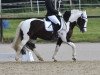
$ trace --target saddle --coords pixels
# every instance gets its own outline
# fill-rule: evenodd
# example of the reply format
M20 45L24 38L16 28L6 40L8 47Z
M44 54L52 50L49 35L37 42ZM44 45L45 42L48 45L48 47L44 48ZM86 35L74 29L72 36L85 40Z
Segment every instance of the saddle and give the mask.
M48 31L53 31L52 22L48 20L47 21L45 17L44 20L45 29Z
M45 28L47 31L54 31L53 24L55 26L57 26L48 19L49 18L44 18L44 22ZM60 27L59 30L61 27L60 25ZM56 28L58 27L54 27Z
M59 30L56 32L58 33L57 36L59 36L63 38L64 36L65 38L68 31L69 31L69 27L70 23L68 22L66 23L62 17L61 20L61 26ZM44 20L45 25L44 23L45 27L45 28L47 31L51 31L54 32L52 25L52 22L45 19ZM54 37L56 36L55 34Z

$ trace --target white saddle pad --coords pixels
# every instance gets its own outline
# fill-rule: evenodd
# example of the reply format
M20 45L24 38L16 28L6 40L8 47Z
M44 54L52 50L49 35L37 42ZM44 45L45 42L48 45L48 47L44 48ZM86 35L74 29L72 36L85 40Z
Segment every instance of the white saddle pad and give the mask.
M53 31L52 23L50 21L46 21L44 18L45 28L47 31Z

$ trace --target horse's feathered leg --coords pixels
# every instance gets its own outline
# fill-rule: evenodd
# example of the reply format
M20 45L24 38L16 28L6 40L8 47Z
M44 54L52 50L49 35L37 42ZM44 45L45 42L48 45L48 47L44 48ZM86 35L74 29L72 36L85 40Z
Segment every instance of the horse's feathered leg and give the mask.
M68 46L69 44L72 48L73 53L72 51L72 57L73 61L76 61L76 47L74 43L72 42L68 42Z
M19 50L21 55L22 55L21 52L21 51L24 47L27 42L28 42L29 38L29 36L27 34L23 33L23 37L21 43L19 45ZM18 55L17 57L19 57ZM23 59L22 58L22 60L23 60Z
M22 25L24 21L22 21L18 26L17 30L16 31L16 35L13 41L12 46L15 51L16 51L16 55L15 60L18 61L19 61L20 52L19 47L20 42L21 44L21 33L20 28Z
M26 43L28 44L26 44L29 49L33 51L37 58L41 61L43 61L43 59L40 55L35 49L36 48L34 43L35 43L36 40L31 40L33 39L29 40L30 41ZM32 54L30 57L31 59ZM30 52L31 52L31 51L30 50Z
M23 59L26 61L32 61L30 62L34 61L32 50L31 50L27 47L24 48L28 51L26 51L26 55L23 55ZM27 60L25 59L28 58ZM26 56L27 56L27 57L26 58Z
M38 52L34 49L33 51L34 53L40 61L45 61L43 59Z
M20 51L18 47L18 51L17 49L16 54L15 60L19 62L20 55Z
M53 58L56 63L57 60L55 59L55 55L56 56L60 46L62 43L62 41L60 37L57 41L57 42L54 54L53 55L52 60Z

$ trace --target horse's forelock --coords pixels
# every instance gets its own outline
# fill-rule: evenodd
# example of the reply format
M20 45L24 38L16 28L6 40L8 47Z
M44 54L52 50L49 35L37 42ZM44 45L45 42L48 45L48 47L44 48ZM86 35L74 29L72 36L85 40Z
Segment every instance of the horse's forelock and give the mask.
M83 13L83 17L87 18L87 14L85 9L82 13Z

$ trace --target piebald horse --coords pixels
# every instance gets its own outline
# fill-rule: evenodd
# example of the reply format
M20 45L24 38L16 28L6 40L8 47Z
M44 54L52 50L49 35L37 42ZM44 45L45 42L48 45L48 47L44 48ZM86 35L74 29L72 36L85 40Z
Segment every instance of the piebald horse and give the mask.
M51 31L46 30L46 28L45 23L43 19L31 18L33 19L28 19L21 22L18 27L16 31L16 36L13 42L13 47L16 52L16 55L15 60L18 61L20 60L20 55L22 55L26 53L25 51L27 50L28 52L30 61L34 61L34 59L32 53L33 51L34 53L37 57L39 60L43 61L43 59L35 49L35 42L37 38L40 38L46 40L52 40L52 38L53 32ZM55 57L58 51L60 46L61 46L62 42L64 42L70 46L72 47L72 60L76 61L76 49L75 49L76 47L74 43L72 42L70 38L71 38L73 31L74 27L76 26L81 30L79 31L83 32L87 31L87 23L88 21L86 11L77 10L73 9L75 10L67 11L61 16L63 17L60 17L61 23L61 27L58 31L58 35L56 47L54 53L52 57L53 60L54 58L54 61L57 61Z

